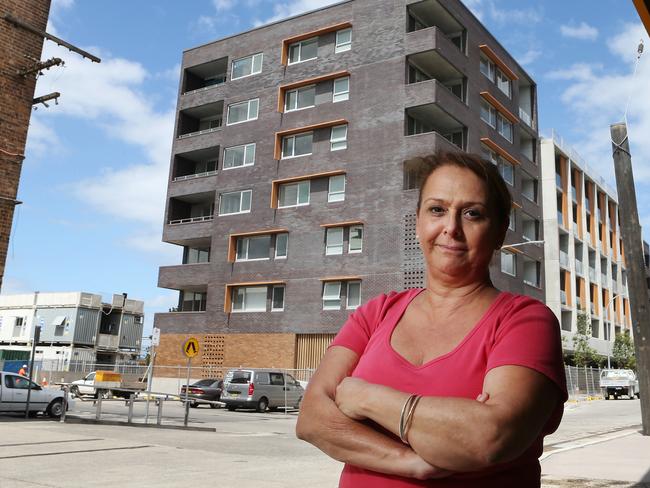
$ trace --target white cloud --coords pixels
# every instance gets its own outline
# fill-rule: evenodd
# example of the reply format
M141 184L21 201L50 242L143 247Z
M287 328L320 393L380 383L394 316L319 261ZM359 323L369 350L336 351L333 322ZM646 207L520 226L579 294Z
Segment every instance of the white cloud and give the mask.
M37 95L54 91L62 92L59 104L39 112L32 125L27 148L38 152L57 140L52 119L63 116L84 121L113 138L123 146L123 154L117 161L104 161L102 148L96 148L88 157L98 167L105 166L99 174L67 185L71 192L83 203L95 207L98 211L126 221L142 224L154 241L151 245L159 248L174 118L171 102L161 109L157 107L146 91L148 82L152 77L143 66L130 60L112 57L95 48L84 48L102 58L101 64L94 63L51 43L46 43L43 58L57 56L65 60L65 68L53 68L37 84ZM131 241L127 238L126 243L133 244L137 241Z
M542 51L532 48L527 51L521 56L516 57L516 59L520 65L524 66L528 65L532 63L542 55Z
M544 18L540 10L531 8L525 9L501 9L497 7L494 1L493 1L488 4L490 17L496 22L500 24L529 24L538 23Z
M228 10L232 9L236 4L236 0L213 0L213 4L217 12Z
M32 155L41 156L46 154L50 154L58 152L62 150L61 144L58 136L55 130L43 122L42 110L38 110L32 114L29 125L28 136L29 143L27 147L28 154L26 161L29 162Z
M484 8L483 0L464 0L465 6L481 21L483 21L485 15Z
M561 25L560 29L562 36L572 38L584 40L596 40L598 36L598 31L596 28L589 25L583 21L577 25Z
M313 10L337 3L341 0L290 0L292 1L273 4L273 16L265 20L255 23L259 25L270 23Z
M628 129L634 168L634 173L642 221L650 223L650 205L643 196L650 194L650 165L642 163L650 160L650 118L650 97L646 96L647 88L650 84L650 59L642 57L635 76L634 69L636 47L641 36L648 44L648 38L640 24L626 24L618 35L608 40L608 46L611 52L625 63L625 69L617 72L611 62L606 69L599 65L580 63L569 68L555 71L548 75L551 79L564 80L568 82L561 99L572 111L576 136L575 148L594 170L614 185L614 175L611 148L610 125L623 121L626 104L629 99L629 109L627 113Z

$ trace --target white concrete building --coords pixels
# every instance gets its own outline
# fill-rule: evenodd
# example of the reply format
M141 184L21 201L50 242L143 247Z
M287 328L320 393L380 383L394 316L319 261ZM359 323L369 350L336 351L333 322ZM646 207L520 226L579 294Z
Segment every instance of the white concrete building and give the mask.
M544 246L545 252L545 277L546 303L553 310L561 324L562 334L568 336L564 346L571 350L573 346L571 338L576 331L577 312L582 309L590 316L592 328L591 344L600 354L609 355L616 333L631 329L630 308L627 290L625 259L619 224L617 193L580 158L581 157L554 132L552 139L542 139L540 154L542 181Z

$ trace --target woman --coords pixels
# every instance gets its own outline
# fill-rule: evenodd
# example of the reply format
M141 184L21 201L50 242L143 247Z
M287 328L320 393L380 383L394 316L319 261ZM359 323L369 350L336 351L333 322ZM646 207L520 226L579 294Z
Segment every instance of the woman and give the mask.
M418 199L416 231L426 264L426 288L381 295L354 311L327 351L306 392L297 425L297 435L345 464L339 487L517 487L524 488L540 486L539 457L544 436L554 431L561 420L566 393L559 327L553 313L543 304L531 298L497 291L489 279L489 264L494 252L501 248L509 223L512 199L495 166L477 157L456 152L423 158L425 168Z

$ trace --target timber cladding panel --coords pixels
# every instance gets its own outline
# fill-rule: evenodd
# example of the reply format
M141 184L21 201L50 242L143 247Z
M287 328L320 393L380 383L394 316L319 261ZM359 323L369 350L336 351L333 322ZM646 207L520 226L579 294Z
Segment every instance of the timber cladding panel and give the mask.
M45 31L50 9L50 0L0 0L0 57L2 64L0 71L0 286L3 278L6 258L21 170L22 162L32 108L36 79L33 75L24 77L17 75L17 71L28 67L41 58L43 38L16 26L4 19L6 13L40 30Z

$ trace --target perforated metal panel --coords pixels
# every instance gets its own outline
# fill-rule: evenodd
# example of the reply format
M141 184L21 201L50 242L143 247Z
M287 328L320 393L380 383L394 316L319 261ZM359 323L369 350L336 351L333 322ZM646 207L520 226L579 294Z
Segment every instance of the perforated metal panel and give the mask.
M202 364L202 377L223 377L223 371L222 371L224 359L225 335L210 334L206 334L204 340L204 348Z
M424 261L420 247L416 235L416 214L412 213L404 215L403 251L404 249L403 274L403 287L404 289L425 287Z

